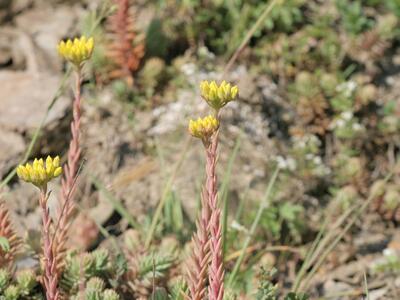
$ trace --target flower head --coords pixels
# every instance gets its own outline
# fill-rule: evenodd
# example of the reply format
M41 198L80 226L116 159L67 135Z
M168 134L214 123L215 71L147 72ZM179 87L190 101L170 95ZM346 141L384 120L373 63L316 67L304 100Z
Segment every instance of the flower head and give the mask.
M189 131L192 136L202 139L203 141L207 141L217 130L219 126L219 121L214 117L210 115L208 116L203 118L199 118L196 120L190 120L189 125Z
M229 102L234 100L238 94L238 86L231 86L231 84L224 81L218 86L215 81L210 82L206 81L202 81L200 85L201 95L210 106L216 110L218 110L224 106Z
M45 186L48 182L54 178L58 177L62 172L62 168L60 165L60 160L57 155L54 159L48 156L45 162L41 159L35 159L32 165L28 163L24 166L20 164L17 168L17 174L19 178L27 182L29 182L40 188Z
M79 38L75 38L72 42L72 40L62 41L57 45L58 52L61 56L75 65L75 66L80 67L84 61L88 60L91 56L93 51L94 45L94 40L92 37L88 39L84 36Z

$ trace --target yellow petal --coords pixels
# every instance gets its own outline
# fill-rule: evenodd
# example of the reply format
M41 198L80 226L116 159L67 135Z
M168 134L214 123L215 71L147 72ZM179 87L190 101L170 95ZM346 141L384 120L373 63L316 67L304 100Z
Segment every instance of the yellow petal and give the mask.
M62 173L62 167L59 167L55 169L54 174L54 175L52 176L57 177Z

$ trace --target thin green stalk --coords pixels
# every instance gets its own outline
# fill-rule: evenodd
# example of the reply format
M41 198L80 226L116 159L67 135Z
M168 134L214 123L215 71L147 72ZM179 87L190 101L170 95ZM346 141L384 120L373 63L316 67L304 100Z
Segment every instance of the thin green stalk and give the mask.
M180 158L177 162L171 175L165 185L163 191L160 201L158 205L154 214L150 228L145 241L145 248L149 247L153 238L155 230L159 220L168 195L169 195L172 185L175 179L177 173L183 163L189 148L191 142L191 138L187 138L182 152Z
M271 3L267 3L263 12L254 24L247 33L231 58L224 69L223 73L222 78L224 78L226 74L230 69L231 68L241 52L242 52L245 46L247 45L251 38L257 30L263 23L269 14L272 10L278 3L282 4L285 0L273 0L269 2Z
M241 144L242 134L241 132L237 139L232 153L229 160L227 169L224 175L223 181L221 187L221 192L220 192L223 205L222 216L222 234L223 254L223 258L225 257L226 249L226 243L228 211L228 192L233 164L235 160L239 150Z
M368 285L366 273L364 271L364 281L365 289L365 293L367 300L370 300L369 294L369 290Z
M162 148L159 143L158 139L155 139L155 148L158 158L160 162L160 169L162 173L162 177L166 178L167 176L166 168L166 164L164 152Z
M242 195L239 195L239 202L235 215L234 220L235 220L239 223L240 223L240 219L242 215L244 209L244 205L247 201L246 202L247 197L250 187L249 185L248 185Z
M296 292L303 277L310 263L312 254L314 253L320 241L325 233L326 228L328 222L326 217L325 220L321 228L307 253L303 263L296 277L294 285L293 291Z
M250 229L249 233L246 238L242 246L241 253L239 257L234 266L233 270L228 279L228 286L232 286L234 282L236 276L244 259L245 254L248 247L257 228L262 215L264 211L268 206L271 193L272 193L272 189L278 176L280 168L277 166L270 180L265 193L261 201L255 218Z

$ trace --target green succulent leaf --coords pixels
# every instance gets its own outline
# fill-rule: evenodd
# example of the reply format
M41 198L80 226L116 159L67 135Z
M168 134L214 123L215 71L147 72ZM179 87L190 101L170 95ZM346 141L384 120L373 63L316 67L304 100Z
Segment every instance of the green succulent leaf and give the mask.
M7 238L5 237L0 236L0 249L4 252L9 252L11 248L10 245L10 244Z

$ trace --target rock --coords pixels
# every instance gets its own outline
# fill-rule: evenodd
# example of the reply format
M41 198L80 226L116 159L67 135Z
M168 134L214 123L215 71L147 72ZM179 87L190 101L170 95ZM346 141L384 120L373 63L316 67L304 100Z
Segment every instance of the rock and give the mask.
M45 114L47 109L56 93L60 82L59 76L47 73L42 73L37 76L26 72L1 71L0 74L0 81L2 84L0 91L0 127L4 130L8 130L18 132L32 132L40 125L41 121ZM60 118L64 116L67 109L70 104L70 100L65 97L60 97L51 109L44 125L45 127Z
M14 0L10 2L12 2L11 9L13 14L19 13L30 7L33 4L34 0Z
M354 243L357 248L357 253L364 254L376 252L381 252L388 244L389 240L387 236L385 234L381 233L373 233L366 231L360 234L355 238Z
M12 1L13 0L4 0L0 2L0 23L3 22L10 13L10 9Z
M2 28L0 28L0 67L9 64L11 61L13 56L12 53L12 47L10 46L12 42L12 35L9 30Z
M369 295L368 299L371 300L373 300L388 299L383 297L386 295L388 289L385 287L383 288L378 289L370 291L369 290Z
M7 186L5 187L3 196L2 197L6 202L8 204L13 222L13 225L19 236L24 236L27 230L35 230L40 231L41 218L40 217L40 209L38 205L38 190L31 184L20 182L12 186L12 190Z
M342 282L338 282L333 280L329 280L324 283L323 288L324 286L324 295L331 295L330 299L333 299L338 300L343 299L341 295L341 293L347 292L353 289L349 284ZM338 295L336 296L333 295Z
M76 11L72 7L60 5L55 9L52 7L47 5L45 6L32 9L20 14L16 18L16 22L18 29L30 36L37 50L36 55L41 56L41 61L45 66L47 71L49 68L57 70L61 69L61 61L58 56L56 49L56 47L60 40L71 34L78 21L78 16Z
M19 134L9 131L5 131L0 127L0 146L1 144L0 151L0 178L3 178L6 174L14 165L18 163L21 155L25 149L25 143L23 139Z

